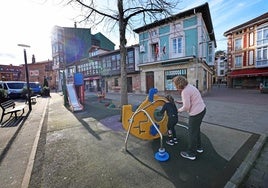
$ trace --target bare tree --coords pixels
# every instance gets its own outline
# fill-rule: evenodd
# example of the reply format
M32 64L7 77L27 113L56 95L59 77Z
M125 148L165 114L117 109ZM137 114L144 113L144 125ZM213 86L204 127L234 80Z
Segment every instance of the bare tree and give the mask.
M81 16L79 22L86 22L96 26L105 21L106 27L109 25L111 30L115 29L117 26L119 31L119 35L120 47L119 45L121 60L121 105L128 104L127 85L126 55L126 44L127 46L126 33L128 31L132 31L134 26L143 26L154 21L170 16L172 12L175 8L179 2L178 0L127 0L105 0L69 0L68 4L77 8L77 7L81 9L82 19ZM117 1L117 8L115 5Z

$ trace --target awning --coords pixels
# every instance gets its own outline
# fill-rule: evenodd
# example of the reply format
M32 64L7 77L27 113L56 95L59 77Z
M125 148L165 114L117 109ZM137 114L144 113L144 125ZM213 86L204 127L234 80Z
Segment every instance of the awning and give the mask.
M98 76L94 76L96 77L88 77L84 78L84 81L89 80L98 80L102 77Z
M261 68L263 69L251 68L253 69L246 69L234 70L227 76L232 77L247 77L262 76L268 76L268 68L263 68L265 69Z

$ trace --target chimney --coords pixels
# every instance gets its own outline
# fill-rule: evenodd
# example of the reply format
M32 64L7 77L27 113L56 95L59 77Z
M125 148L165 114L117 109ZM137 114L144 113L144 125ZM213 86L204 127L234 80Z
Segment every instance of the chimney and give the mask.
M35 62L35 57L33 53L32 58L32 64L36 63Z
M77 24L78 23L74 22L74 28L77 28Z

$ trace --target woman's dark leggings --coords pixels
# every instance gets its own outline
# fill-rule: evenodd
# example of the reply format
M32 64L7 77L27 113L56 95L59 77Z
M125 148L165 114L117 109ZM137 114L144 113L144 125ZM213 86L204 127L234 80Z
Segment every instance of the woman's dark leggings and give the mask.
M198 114L194 116L189 116L189 121L188 123L189 127L188 132L189 130L189 135L188 140L189 138L188 145L188 152L190 152L192 154L196 154L196 150L201 147L201 138L200 127L203 119L206 113L206 107L203 111Z

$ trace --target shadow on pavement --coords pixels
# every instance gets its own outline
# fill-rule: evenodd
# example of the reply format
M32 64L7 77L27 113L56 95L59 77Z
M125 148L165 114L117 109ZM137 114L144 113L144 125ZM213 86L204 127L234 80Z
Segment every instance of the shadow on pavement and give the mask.
M141 141L138 139L133 137L129 140L127 153L140 164L151 171L155 172L160 176L172 182L177 187L223 187L230 179L236 170L257 141L260 135L252 134L246 141L236 154L228 161L217 153L208 137L204 134L202 134L202 142L205 149L204 153L198 155L196 161L190 161L179 156L180 151L186 150L187 144L187 129L177 126L177 134L180 142L174 146L169 146L165 144L165 138L164 136L163 144L170 157L169 161L163 162L159 162L154 159L154 155L158 150L160 146L160 141L159 139L151 141ZM125 132L120 121L120 109L108 109L104 103L100 103L95 97L90 97L87 101L85 107L85 112L75 113L75 115L87 130L91 134L98 139L98 134L88 127L87 122L83 121L83 118L92 117L99 121L108 128L114 131L121 132ZM136 146L136 141L140 144L140 148ZM154 167L160 165L161 170ZM227 146L223 143L223 147L229 147Z

